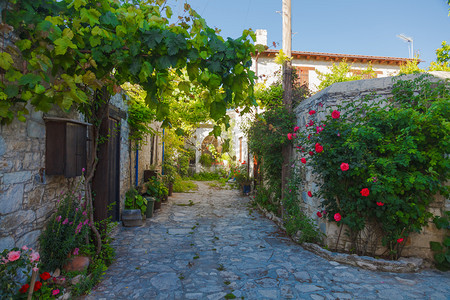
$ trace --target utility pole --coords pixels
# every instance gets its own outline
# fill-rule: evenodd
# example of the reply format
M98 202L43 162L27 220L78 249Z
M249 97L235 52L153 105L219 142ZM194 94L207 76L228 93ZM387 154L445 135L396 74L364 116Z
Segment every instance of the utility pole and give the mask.
M283 70L282 68L283 79L282 83L283 87L283 104L288 112L292 112L292 76L291 53L292 36L291 21L291 0L282 0L282 20L283 24L282 41L282 49L288 59L283 62ZM285 215L284 200L287 187L287 182L290 174L290 170L289 168L292 150L291 144L283 146L282 151L283 161L282 170L282 191L281 212L283 218Z

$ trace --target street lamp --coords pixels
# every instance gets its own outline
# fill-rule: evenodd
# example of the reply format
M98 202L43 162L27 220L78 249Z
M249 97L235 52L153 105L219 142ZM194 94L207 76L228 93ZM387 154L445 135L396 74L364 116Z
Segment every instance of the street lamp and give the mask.
M398 34L397 37L408 43L409 54L409 58L413 58L413 39L410 37L408 37L403 34Z

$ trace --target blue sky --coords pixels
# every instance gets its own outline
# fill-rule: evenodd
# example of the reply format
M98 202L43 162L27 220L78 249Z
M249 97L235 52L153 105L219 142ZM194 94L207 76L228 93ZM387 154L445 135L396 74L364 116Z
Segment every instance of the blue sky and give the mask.
M420 59L426 60L419 65L423 68L428 66L430 62L435 60L435 50L441 46L442 41L450 42L450 19L446 0L292 0L292 29L293 33L292 50L349 54L401 57L408 57L408 44L395 36L402 33L414 39L414 53L419 53ZM282 28L281 15L276 11L281 11L282 0L186 0L204 19L211 28L217 27L222 30L221 36L237 38L244 29L266 29L268 33L268 44L278 43L277 49L281 48L281 40ZM174 14L182 14L183 1L179 0L173 8Z

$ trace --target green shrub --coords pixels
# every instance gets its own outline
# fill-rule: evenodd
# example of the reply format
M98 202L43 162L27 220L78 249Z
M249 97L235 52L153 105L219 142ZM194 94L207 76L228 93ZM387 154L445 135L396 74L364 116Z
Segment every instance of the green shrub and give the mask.
M364 99L346 103L341 107L329 112L326 121L308 127L297 140L300 154L308 166L312 166L321 179L320 191L315 195L323 199L322 204L327 213L328 220L347 225L356 251L360 251L365 241L361 234L367 223L375 223L383 233L382 243L388 248L390 257L396 259L400 256L408 235L412 232L420 232L431 216L427 209L435 194L448 195L448 187L443 183L450 178L450 161L448 156L450 124L450 90L445 83L431 83L423 76L413 81L399 81L395 84L391 101L376 99ZM316 114L311 113L313 122Z

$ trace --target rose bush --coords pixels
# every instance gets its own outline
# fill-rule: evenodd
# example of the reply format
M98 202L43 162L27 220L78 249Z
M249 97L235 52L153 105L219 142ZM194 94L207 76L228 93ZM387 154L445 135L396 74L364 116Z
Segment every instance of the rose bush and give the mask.
M412 82L399 80L394 86L392 99L387 100L370 98L344 103L342 106L328 112L326 121L311 119L308 124L323 123L322 130L309 126L297 133L297 138L293 140L304 166L311 166L321 179L320 189L315 195L323 199L322 206L328 213L327 217L329 221L336 221L340 225L345 224L349 229L349 235L354 244L353 248L360 254L372 254L364 247L367 243L362 234L368 222L375 225L383 234L381 242L387 247L389 256L397 260L405 243L397 242L405 240L412 231L419 232L427 223L431 215L427 209L435 194L449 196L448 187L443 183L449 179L450 169L449 151L450 113L450 91L446 83L430 83L425 77ZM314 154L307 160L303 157L305 151ZM310 114L313 119L321 114ZM319 105L318 112L324 109Z

